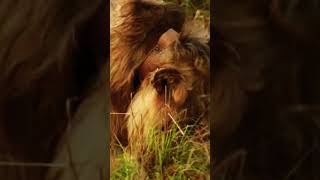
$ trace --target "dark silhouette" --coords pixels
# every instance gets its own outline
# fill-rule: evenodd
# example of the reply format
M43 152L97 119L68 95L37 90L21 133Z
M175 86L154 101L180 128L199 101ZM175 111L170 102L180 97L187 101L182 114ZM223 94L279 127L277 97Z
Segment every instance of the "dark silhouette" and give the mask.
M107 52L107 26L107 5L105 1L97 0L90 1L82 0L51 0L47 1L37 0L30 1L26 0L1 0L0 5L0 137L0 161L4 163L0 167L0 178L11 180L22 179L43 180L48 167L29 167L30 163L50 163L55 155L61 148L56 146L65 132L68 124L73 121L73 114L77 111L77 107L90 95L93 87L100 83L100 88L107 88L106 84L98 81L102 75L106 78L106 72ZM99 101L105 101L108 97L101 97ZM29 165L19 166L19 161ZM9 165L5 165L7 161Z
M213 174L212 179L279 180L287 179L294 180L307 179L311 180L319 179L319 166L320 104L320 69L319 57L320 41L318 35L320 28L320 1L315 0L299 1L292 0L284 1L278 0L248 1L215 0L214 5L213 18L213 36L212 78L213 82L212 89L213 96L211 121L213 162L212 166Z

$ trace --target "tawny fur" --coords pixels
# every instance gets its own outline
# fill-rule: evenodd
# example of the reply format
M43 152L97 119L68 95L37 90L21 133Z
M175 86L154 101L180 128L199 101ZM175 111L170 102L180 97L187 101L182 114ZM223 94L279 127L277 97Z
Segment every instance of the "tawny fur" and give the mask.
M197 36L197 33L190 31L190 24L185 22L185 17L183 12L178 6L172 5L155 3L148 1L132 1L124 4L120 9L120 13L119 22L111 28L111 42L110 79L112 108L111 117L111 146L120 142L131 146L136 143L143 144L150 130L155 129L161 129L172 122L182 109L188 109L188 118L191 123L191 119L203 114L207 106L207 101L200 98L208 94L209 87L209 49L207 44L207 40ZM165 62L160 68L148 74L143 80L139 81L137 73L148 52L154 47L160 36L170 28L175 30L180 33L179 39L162 52L164 54ZM162 80L166 84L160 83Z

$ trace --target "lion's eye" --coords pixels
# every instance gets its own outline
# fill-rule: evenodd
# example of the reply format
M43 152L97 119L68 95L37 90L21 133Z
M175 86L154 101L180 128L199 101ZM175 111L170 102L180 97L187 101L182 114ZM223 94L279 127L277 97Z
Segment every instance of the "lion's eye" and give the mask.
M157 45L154 49L155 52L160 52L161 51L159 47Z

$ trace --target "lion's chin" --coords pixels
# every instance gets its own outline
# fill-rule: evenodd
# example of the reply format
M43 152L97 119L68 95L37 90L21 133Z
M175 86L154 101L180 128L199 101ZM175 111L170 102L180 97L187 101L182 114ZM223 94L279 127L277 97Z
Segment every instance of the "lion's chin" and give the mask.
M127 116L128 140L132 142L131 140L143 142L146 137L151 129L161 129L168 124L171 118L175 117L177 113L177 107L175 102L174 104L174 98L170 98L169 93L165 93L168 95L160 94L151 82L150 79L146 79L143 83L138 91L135 95L130 104L127 111ZM175 92L177 93L171 97L178 96L180 92Z

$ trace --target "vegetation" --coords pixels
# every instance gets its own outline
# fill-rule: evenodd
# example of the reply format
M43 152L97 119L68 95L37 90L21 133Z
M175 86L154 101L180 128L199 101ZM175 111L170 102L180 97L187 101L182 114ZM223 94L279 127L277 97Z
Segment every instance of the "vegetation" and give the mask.
M175 3L180 5L180 6L184 8L188 16L193 17L201 15L201 17L205 18L209 18L210 16L210 0L165 0L165 2Z
M161 180L164 179L174 180L179 179L209 179L210 169L210 157L209 128L203 124L199 125L187 126L180 130L177 126L173 124L169 131L166 133L156 130L151 130L150 136L149 136L146 150L140 162L130 156L126 148L123 148L123 154L117 157L118 167L111 173L111 179L153 179Z
M180 6L184 8L187 15L189 17L199 21L203 24L206 29L209 30L210 18L210 0L163 0L166 2L179 4Z

